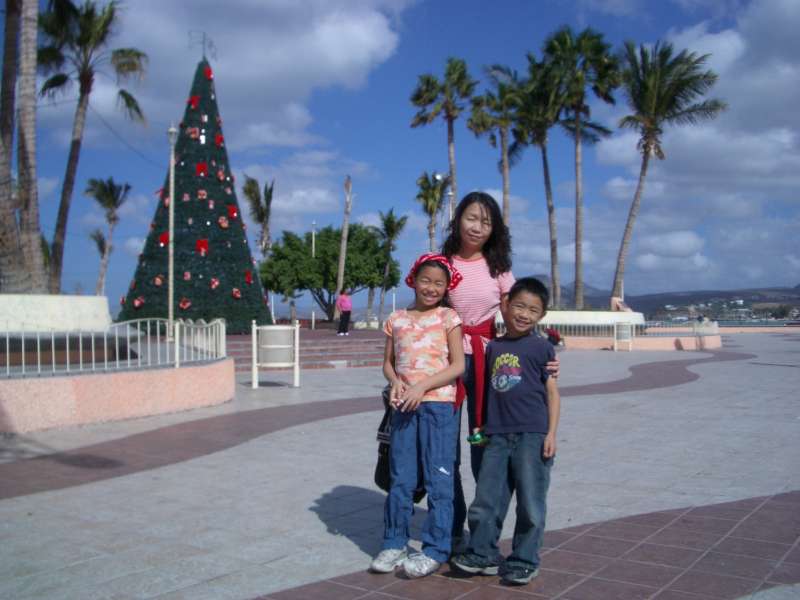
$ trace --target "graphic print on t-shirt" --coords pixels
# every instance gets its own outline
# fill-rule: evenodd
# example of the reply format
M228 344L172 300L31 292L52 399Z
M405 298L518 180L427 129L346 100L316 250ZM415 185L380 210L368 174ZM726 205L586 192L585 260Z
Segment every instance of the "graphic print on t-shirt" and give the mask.
M521 375L522 369L520 365L519 357L510 353L503 353L496 358L492 366L491 377L491 384L494 390L501 393L508 391L517 385L522 379Z

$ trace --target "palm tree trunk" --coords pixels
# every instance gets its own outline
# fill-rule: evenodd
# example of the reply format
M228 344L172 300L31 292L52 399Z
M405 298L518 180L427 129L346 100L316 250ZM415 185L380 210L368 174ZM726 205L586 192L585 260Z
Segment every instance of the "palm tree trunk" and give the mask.
M379 303L378 319L379 327L383 320L384 309L385 305L386 285L389 277L390 269L391 255L388 255L386 259L386 264L385 264L380 294Z
M352 206L352 196L349 175L345 184L345 201L342 230L340 244L340 248L337 272L337 278L336 295L340 293L344 285L344 271L346 262L347 242L349 230L349 219ZM339 314L339 309L335 307L333 319L337 318Z
M22 8L19 75L18 126L18 191L20 203L20 243L24 259L24 265L29 281L29 291L35 293L47 293L47 282L41 243L40 218L38 192L36 152L36 80L37 58L38 0L22 0Z
M450 172L450 187L452 192L449 196L448 217L448 222L452 217L455 210L455 204L458 193L456 177L456 165L454 139L454 119L447 119L448 152L448 156ZM434 251L432 246L431 252Z
M370 322L373 315L374 302L375 296L375 288L371 286L368 290L368 299L366 311L366 320L368 324Z
M582 158L580 114L576 110L575 125L575 281L574 285L575 303L576 310L582 310L584 306L584 295L583 272L582 253L583 219L582 170Z
M546 142L540 146L542 157L544 179L548 217L550 240L551 268L550 280L551 286L551 306L558 309L561 305L561 292L560 279L558 265L558 247L556 218L549 167L547 152L547 147Z
M503 190L503 221L507 227L510 223L510 179L508 153L508 127L500 127L501 162L502 168Z
M436 252L436 239L435 241L436 233L436 224L437 222L436 215L435 213L429 217L428 234L429 232L429 244L430 252L432 253Z
M24 262L21 252L13 191L11 168L13 152L14 117L16 94L18 47L20 24L20 6L18 0L7 0L4 28L4 40L2 78L2 90L0 90L0 292L6 293L23 291L27 278L24 271Z
M296 301L293 297L290 300L290 324L292 324L297 320L297 316Z
M105 283L108 267L110 260L110 255L113 249L112 244L114 229L113 225L109 224L109 229L105 247L101 260L95 295L101 296L105 294Z
M638 182L632 204L630 208L619 251L612 290L612 297L621 297L624 278L625 264L626 257L632 236L633 227L639 212L644 185L649 163L650 154L649 150L644 150Z
M71 145L66 168L57 218L52 244L50 265L49 282L50 293L56 294L60 293L64 251L65 238L68 218L80 154L83 133L85 125L89 98L89 94L82 85L74 120Z

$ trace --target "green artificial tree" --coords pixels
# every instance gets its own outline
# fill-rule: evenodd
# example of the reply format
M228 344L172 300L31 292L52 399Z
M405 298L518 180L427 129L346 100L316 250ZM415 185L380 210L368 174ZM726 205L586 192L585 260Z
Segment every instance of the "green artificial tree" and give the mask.
M261 324L270 323L266 302L257 267L249 247L222 133L222 122L216 102L213 71L204 58L197 68L175 148L174 314L177 319L210 320L223 317L226 321L228 334L249 332L252 319ZM143 318L167 317L169 220L169 172L165 184L159 192L159 203L128 293L123 300L119 320Z

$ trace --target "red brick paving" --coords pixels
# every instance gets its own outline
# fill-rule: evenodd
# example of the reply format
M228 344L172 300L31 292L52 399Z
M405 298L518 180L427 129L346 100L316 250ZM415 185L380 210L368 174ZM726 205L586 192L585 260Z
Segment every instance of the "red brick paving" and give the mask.
M263 596L255 600L410 600L521 600L539 598L566 600L712 600L731 599L778 585L800 583L800 491L706 506L637 515L579 527L546 532L540 575L527 586L509 587L502 585L498 577L461 575L446 564L436 574L419 580L408 580L400 573L380 575L362 571ZM505 539L500 548L508 551L509 542ZM748 522L746 530L752 537L740 536Z

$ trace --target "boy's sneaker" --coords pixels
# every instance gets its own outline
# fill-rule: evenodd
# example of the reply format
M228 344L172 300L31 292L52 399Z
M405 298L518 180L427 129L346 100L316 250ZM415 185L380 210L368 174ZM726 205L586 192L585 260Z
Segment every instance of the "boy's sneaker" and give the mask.
M538 576L539 572L538 568L533 569L519 566L507 567L502 576L502 581L507 584L514 585L524 585L529 583L534 578Z
M497 575L499 570L499 561L487 559L470 553L455 556L451 560L451 564L459 570L469 574L492 575Z
M436 572L440 568L440 563L432 558L422 553L416 553L411 555L403 561L402 566L407 576L411 578L417 578L426 576Z
M369 568L372 571L378 573L390 573L406 559L408 554L405 548L401 549L386 549L381 551L372 561Z

